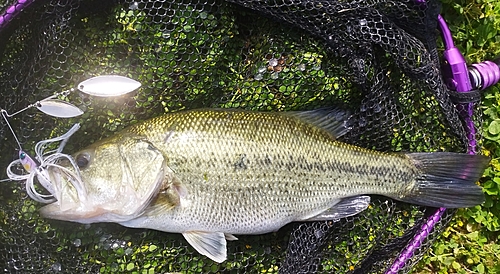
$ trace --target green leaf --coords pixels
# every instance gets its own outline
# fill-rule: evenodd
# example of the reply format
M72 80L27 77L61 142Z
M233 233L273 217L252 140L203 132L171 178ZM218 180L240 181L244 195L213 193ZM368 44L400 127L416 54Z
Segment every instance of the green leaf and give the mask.
M485 273L485 268L483 264L481 263L479 264L478 264L476 268L479 274L480 273Z
M455 258L453 257L448 257L448 256L444 258L443 263L444 264L447 266L450 266L454 261L455 263Z
M474 232L467 234L466 236L470 239L474 241L478 240L478 236L479 232L478 231L474 231Z
M151 252L157 249L158 247L155 245L150 245L149 248L150 253Z
M496 135L500 133L500 120L493 120L488 127L488 132L493 135Z

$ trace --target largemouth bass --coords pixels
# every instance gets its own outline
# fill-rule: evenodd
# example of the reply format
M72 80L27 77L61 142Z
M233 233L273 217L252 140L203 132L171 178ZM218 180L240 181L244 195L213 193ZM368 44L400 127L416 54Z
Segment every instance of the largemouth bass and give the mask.
M57 201L42 208L40 213L45 217L82 223L115 222L127 227L144 228L183 234L186 240L199 252L220 263L226 259L226 240L237 240L234 235L261 234L275 231L290 222L337 219L358 214L369 205L369 194L384 195L400 201L428 206L454 208L474 206L483 202L483 191L475 183L490 160L483 156L444 152L428 153L382 153L339 142L337 138L346 131L340 111L322 109L314 111L277 113L234 110L195 110L168 114L136 124L73 155L80 170L81 180L73 180L55 167L48 170L55 187Z

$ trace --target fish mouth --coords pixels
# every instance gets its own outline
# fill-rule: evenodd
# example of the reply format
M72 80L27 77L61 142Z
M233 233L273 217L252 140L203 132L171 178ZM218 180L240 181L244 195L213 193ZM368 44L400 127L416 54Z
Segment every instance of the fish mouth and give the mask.
M150 161L143 165L135 165L126 161L122 161L120 174L121 178L112 178L122 182L117 188L111 187L116 198L110 198L105 195L106 191L102 189L96 190L93 185L105 184L109 178L102 181L98 177L93 180L84 174L84 178L91 181L84 183L78 167L72 157L67 155L54 164L48 164L45 169L45 187L53 196L53 202L41 208L40 213L43 217L54 219L84 223L107 222L125 222L142 215L151 202L156 196L163 185L168 168L162 154L155 149L155 154ZM145 187L137 188L134 183L123 184L123 180L127 182L133 182ZM151 176L143 176L145 172ZM147 144L141 143L141 148Z
M85 201L87 196L87 191L81 177L80 171L74 159L69 155L61 153L55 153L44 159L43 163L34 174L27 179L26 184L28 195L35 200L43 203L50 204L52 209L57 205L59 211L64 211L73 208L77 205ZM35 181L37 182L50 193L50 195L38 193L35 188ZM49 211L44 211L49 215Z

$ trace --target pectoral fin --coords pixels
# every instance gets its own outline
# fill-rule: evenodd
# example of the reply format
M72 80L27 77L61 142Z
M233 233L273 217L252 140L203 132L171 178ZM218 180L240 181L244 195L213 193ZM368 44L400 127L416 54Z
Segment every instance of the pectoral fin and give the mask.
M182 234L190 245L194 248L201 254L206 256L216 262L221 263L227 259L226 237L224 233L220 232L213 232L191 231L182 233Z
M355 215L365 210L369 206L370 200L370 196L358 196L346 198L341 201L337 204L323 212L319 214L304 221L315 221L336 220L347 217Z
M153 216L161 215L164 212L168 211L178 206L185 206L189 205L190 201L188 199L188 191L186 187L174 176L168 176L170 177L165 179L168 181L155 198L146 209L144 215Z

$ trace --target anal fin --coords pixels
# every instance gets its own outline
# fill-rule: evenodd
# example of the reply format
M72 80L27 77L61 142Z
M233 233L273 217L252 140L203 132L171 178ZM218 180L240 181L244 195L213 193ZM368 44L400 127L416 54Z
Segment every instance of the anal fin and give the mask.
M303 221L317 221L336 220L347 217L355 215L365 210L369 206L370 200L370 196L358 196L346 198L341 201L332 207L315 216L311 217Z

